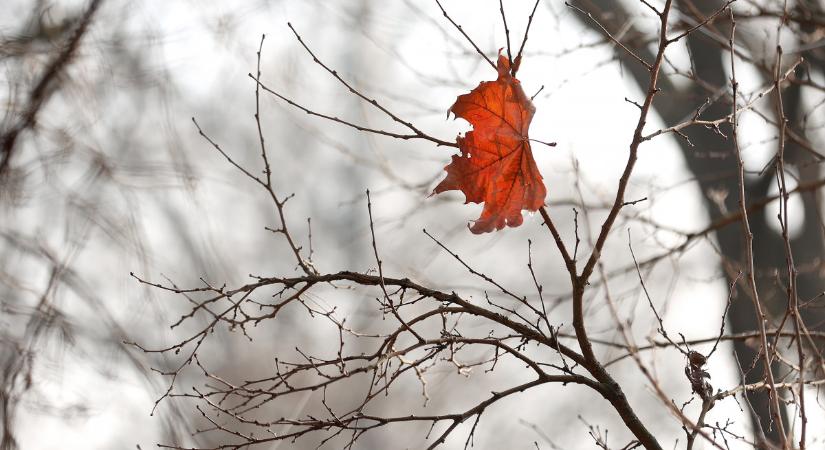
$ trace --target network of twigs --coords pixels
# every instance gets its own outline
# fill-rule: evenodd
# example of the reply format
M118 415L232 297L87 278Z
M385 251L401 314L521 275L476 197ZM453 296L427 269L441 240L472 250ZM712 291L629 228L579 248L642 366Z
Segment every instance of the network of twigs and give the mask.
M471 423L464 447L472 445L476 428L485 411L500 400L547 384L586 386L608 401L635 438L622 448L660 449L664 447L648 424L642 422L608 368L618 360L632 357L645 381L684 428L688 450L700 439L713 448L727 448L729 440L749 441L729 430L730 423L705 423L706 414L720 401L754 389L769 392L774 426L779 429L781 449L795 446L780 417L783 403L796 403L800 412L799 447L803 449L808 435L804 388L825 382L808 376L809 368L824 367L815 342L825 336L808 330L800 318L800 302L793 288L794 270L789 240L785 234L789 264L789 312L779 327L771 328L763 319L752 333L725 334L725 315L719 318L720 334L701 340L672 339L645 286L644 269L687 249L698 240L731 223L742 223L744 237L749 237L748 215L765 208L773 199L785 203L783 230L787 233L787 199L792 194L819 189L825 180L786 189L782 178L779 195L750 202L740 190L739 208L701 230L684 236L683 245L638 262L618 272L606 273L600 262L605 244L623 210L639 202L624 197L642 145L669 132L689 140L682 130L700 126L728 134L736 145L740 186L744 186L744 169L737 139L737 117L763 97L780 93L783 84L793 82L798 61L781 71L782 61L775 62L773 83L745 98L738 90L736 63L735 27L736 19L729 1L712 14L692 23L673 20L673 0L666 0L660 9L640 0L659 20L653 60L638 55L581 7L567 5L596 23L604 37L648 72L649 82L642 101L629 101L638 107L638 117L614 199L603 206L606 212L595 237L585 236L590 251L581 256L577 217L574 246L565 243L547 207L539 210L569 276L572 317L552 317L533 266L532 245L528 245L528 268L536 290L531 296L512 292L492 277L478 271L424 229L424 233L472 274L489 285L492 293L482 301L383 272L379 237L375 232L370 194L367 190L364 214L368 215L376 268L367 272L321 271L312 259L312 252L304 249L288 224L286 206L291 197L277 192L260 118L260 92L265 91L309 114L364 132L400 139L418 139L442 146L455 146L454 142L431 136L361 92L318 58L290 23L289 28L313 60L354 94L408 131L400 132L375 129L310 109L268 87L261 79L262 37L255 76L256 119L263 170L261 174L240 164L195 122L198 132L221 155L268 195L281 223L270 230L285 239L301 274L290 276L253 276L250 283L235 287L203 285L189 289L134 276L141 282L186 298L192 309L173 324L173 328L199 316L207 324L167 348L148 348L133 342L143 352L179 355L175 368L157 371L169 379L168 389L155 405L170 397L190 398L211 426L198 432L223 433L227 443L215 448L242 448L278 441L291 441L312 436L320 446L332 442L350 449L369 431L401 423L422 423L430 428L426 436L428 448L438 447L464 423ZM666 62L666 50L694 32L714 33L731 54L730 112L722 117L703 118L704 105L682 123L652 132L645 131ZM338 333L337 342L329 342L327 355L309 354L297 348L300 360L275 359L270 375L236 382L219 377L199 358L199 351L214 332L222 328L239 331L252 340L249 330L262 322L276 320L286 309L302 311L311 319L324 321ZM585 310L586 294L620 273L635 273L657 320L659 337L646 345L637 345L607 290L607 302L622 338L618 343L589 337ZM467 406L446 412L428 410L428 381L435 370L446 367L463 374L475 369L491 372L501 363L523 367L520 380ZM720 390L711 385L706 365L722 340L757 340L765 373L763 381ZM664 391L640 353L656 348L673 348L685 355L685 381L702 404L700 415L691 417ZM352 329L335 308L325 308L310 300L312 291L356 287L384 318L380 333ZM322 414L273 418L263 413L270 404L296 402L309 392L317 392ZM401 414L387 414L384 399L400 396L392 387L411 381L421 384L422 407L404 406ZM744 285L759 314L763 314L756 285L752 252L748 252L745 265L733 271L728 306L737 285ZM503 3L500 8L507 40L507 55L518 67L538 1L534 5L520 48L513 53ZM194 367L204 385L181 391L176 383L183 370ZM489 64L493 62L436 0L446 19ZM606 362L597 358L596 346L610 346L622 349L622 357ZM341 405L337 398L357 386L363 387L358 401ZM797 352L797 361L791 362L777 350L779 341L788 343ZM730 21L730 36L721 36L709 25L716 21ZM600 428L589 427L596 445L608 448ZM789 369L780 380L770 368L779 360ZM780 140L796 139L780 124ZM708 354L699 353L695 346L713 343ZM773 160L783 175L783 154ZM349 351L352 347L372 349L366 353ZM160 447L182 449L175 442ZM573 324L569 332L561 324Z

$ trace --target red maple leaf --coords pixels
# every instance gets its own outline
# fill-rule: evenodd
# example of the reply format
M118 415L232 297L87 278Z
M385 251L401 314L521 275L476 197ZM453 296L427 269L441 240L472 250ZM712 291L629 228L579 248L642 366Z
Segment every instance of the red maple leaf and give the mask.
M536 109L524 92L518 80L511 75L509 60L504 56L498 55L498 80L482 82L468 94L460 95L450 109L453 114L466 120L473 126L474 130L456 138L461 154L452 156L452 162L444 168L448 174L435 189L433 194L451 190L460 190L466 195L465 203L485 203L481 215L470 228L473 233L478 234L502 229L505 225L515 227L523 223L522 210L535 211L542 206L546 195L546 190L532 154L527 131Z

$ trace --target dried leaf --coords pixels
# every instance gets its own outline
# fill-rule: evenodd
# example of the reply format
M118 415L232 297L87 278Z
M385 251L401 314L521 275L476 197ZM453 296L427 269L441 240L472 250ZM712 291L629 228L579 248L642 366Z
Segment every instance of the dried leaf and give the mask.
M474 129L456 138L461 154L453 155L451 163L445 167L447 175L435 189L433 194L451 190L460 190L466 195L466 203L484 203L482 214L469 229L477 234L501 229L505 226L515 227L523 223L522 210L535 211L543 205L546 194L546 189L533 157L528 137L528 129L536 108L524 92L518 80L511 75L509 60L500 54L498 61L498 78L494 81L483 82L468 94L461 95L450 109L455 115L468 121Z

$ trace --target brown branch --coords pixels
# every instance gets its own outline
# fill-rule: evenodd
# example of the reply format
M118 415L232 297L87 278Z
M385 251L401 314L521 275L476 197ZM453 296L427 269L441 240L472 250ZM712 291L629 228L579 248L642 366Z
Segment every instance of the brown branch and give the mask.
M756 321L758 325L760 334L760 352L763 362L766 382L770 387L769 396L770 408L782 448L786 447L786 438L779 399L775 389L775 382L772 370L772 360L767 339L765 322L767 318L760 301L755 276L755 271L753 245L753 235L751 231L746 206L747 202L745 190L745 170L738 138L738 126L736 101L738 93L738 83L736 77L735 55L732 51L730 60L733 107L731 122L733 143L738 171L738 185L739 207L742 218L741 222L745 243L745 256L746 278L756 314ZM734 48L734 42L736 25L731 12L731 29L729 41L730 48Z
M518 52L516 58L512 62L512 68L511 73L515 78L516 72L521 68L522 55L527 41L530 28L532 24L533 18L540 0L536 0L534 4L533 8L529 16L524 35ZM543 85L542 88L531 97L531 101L543 88Z

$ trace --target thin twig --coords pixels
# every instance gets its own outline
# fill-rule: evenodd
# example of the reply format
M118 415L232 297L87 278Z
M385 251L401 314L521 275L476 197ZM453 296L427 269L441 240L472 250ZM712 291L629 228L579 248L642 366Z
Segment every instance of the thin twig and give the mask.
M653 65L645 61L639 56L613 36L599 21L595 19L591 13L583 10L580 8L565 1L565 5L588 17L605 35L605 36L623 50L634 59L644 66L650 71L653 72Z
M505 33L506 41L506 47L507 51L508 61L512 67L513 63L513 59L512 55L510 37L510 32L507 23L506 16L503 5L503 0L499 0L500 12L502 20Z
M771 349L768 344L765 323L767 318L760 301L756 282L753 246L753 234L751 230L746 208L745 170L738 138L738 114L737 110L738 84L736 73L735 54L731 52L730 62L731 72L732 100L731 130L738 171L738 186L739 206L743 233L745 240L745 261L746 273L750 294L756 314L756 320L760 333L760 351L763 361L765 378L770 388L768 393L771 413L783 448L786 447L786 438L779 399L775 389L775 382L772 367ZM736 23L731 12L731 28L729 40L729 47L734 49L734 44Z
M435 0L444 17L460 32L473 47L479 55L483 57L494 70L498 70L496 64L483 52L480 49L475 43L467 34L463 29L461 25L457 24L449 15L441 4L439 0Z
M522 56L528 37L533 18L540 0L536 0L532 10L528 18L528 21L525 30L524 36L517 55L514 61L512 61L512 65L511 72L514 77L517 71L521 68ZM538 91L531 99L537 95L538 95Z

